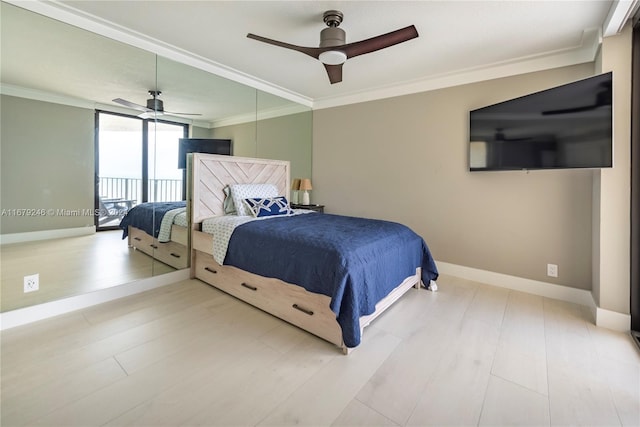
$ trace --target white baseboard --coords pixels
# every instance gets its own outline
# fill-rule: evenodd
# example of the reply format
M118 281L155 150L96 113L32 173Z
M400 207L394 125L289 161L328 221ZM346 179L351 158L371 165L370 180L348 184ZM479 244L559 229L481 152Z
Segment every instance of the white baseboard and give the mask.
M128 296L184 280L190 279L190 269L184 269L157 276L139 280L128 284L120 285L88 293L11 311L0 313L0 330L8 329L81 309Z
M440 273L514 290L550 298L579 304L590 308L596 325L610 329L622 331L630 331L630 315L616 312L597 307L592 295L589 291L562 286L458 265L437 261L437 265ZM185 269L154 277L85 294L7 312L0 314L0 330L4 330L117 299L173 283L190 278L190 269Z
M630 315L607 310L598 307L590 291L523 278L444 262L436 261L440 273L514 290L563 301L574 303L588 307L591 311L595 325L606 328L621 331L629 331L631 323Z
M440 273L489 284L496 286L533 294L550 298L574 303L589 307L595 306L592 295L590 291L533 280L484 270L437 261L436 263Z
M619 313L614 311L604 309L599 307L594 307L596 308L591 310L594 316L596 325L605 328L620 331L630 331L631 327L631 316L628 314Z
M26 242L70 237L74 237L93 234L96 233L96 226L90 226L88 227L82 227L62 229L48 230L29 232L5 234L0 235L0 245Z

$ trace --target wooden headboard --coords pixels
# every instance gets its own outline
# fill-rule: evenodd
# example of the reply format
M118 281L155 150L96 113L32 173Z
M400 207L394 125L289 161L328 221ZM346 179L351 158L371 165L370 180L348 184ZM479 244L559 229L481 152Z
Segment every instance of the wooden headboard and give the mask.
M194 153L192 161L193 178L192 205L192 216L193 224L197 224L210 217L224 215L223 203L225 198L224 189L227 185L255 183L270 183L277 186L279 194L289 198L290 184L290 161L250 158L198 153Z

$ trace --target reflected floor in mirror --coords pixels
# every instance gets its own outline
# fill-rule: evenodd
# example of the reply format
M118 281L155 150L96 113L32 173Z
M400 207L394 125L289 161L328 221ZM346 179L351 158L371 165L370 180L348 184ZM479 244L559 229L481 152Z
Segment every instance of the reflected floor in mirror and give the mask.
M0 310L4 312L127 283L143 278L175 271L173 268L154 260L146 254L128 247L126 240L122 240L122 230L100 232L90 235L49 240L2 245L0 250L1 262L1 295ZM24 293L24 276L39 274L39 291Z

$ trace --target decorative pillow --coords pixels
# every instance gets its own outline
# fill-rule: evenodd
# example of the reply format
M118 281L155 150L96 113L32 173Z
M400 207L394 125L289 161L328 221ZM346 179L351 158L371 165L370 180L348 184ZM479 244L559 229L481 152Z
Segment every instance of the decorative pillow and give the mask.
M286 198L282 196L278 197L272 198L251 198L245 199L245 203L254 217L262 217L280 215L289 215L293 213Z
M236 209L233 200L230 195L231 189L230 191L230 186L226 185L223 190L225 195L225 197L223 202L223 206L225 214L226 215L235 215L236 213Z
M251 215L243 199L254 198L271 198L279 196L277 188L274 184L235 184L230 186L231 197L235 206L236 212L237 215L242 216Z

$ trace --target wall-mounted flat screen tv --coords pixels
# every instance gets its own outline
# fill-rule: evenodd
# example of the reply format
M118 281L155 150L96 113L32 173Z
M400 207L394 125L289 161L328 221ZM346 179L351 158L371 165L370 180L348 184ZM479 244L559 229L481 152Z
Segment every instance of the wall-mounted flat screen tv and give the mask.
M612 167L612 72L589 78L470 111L469 146L469 170L476 171L522 170L568 168L599 168Z
M232 155L232 141L227 139L214 139L192 138L179 138L178 169L186 169L186 158L188 153L201 153L227 155Z

